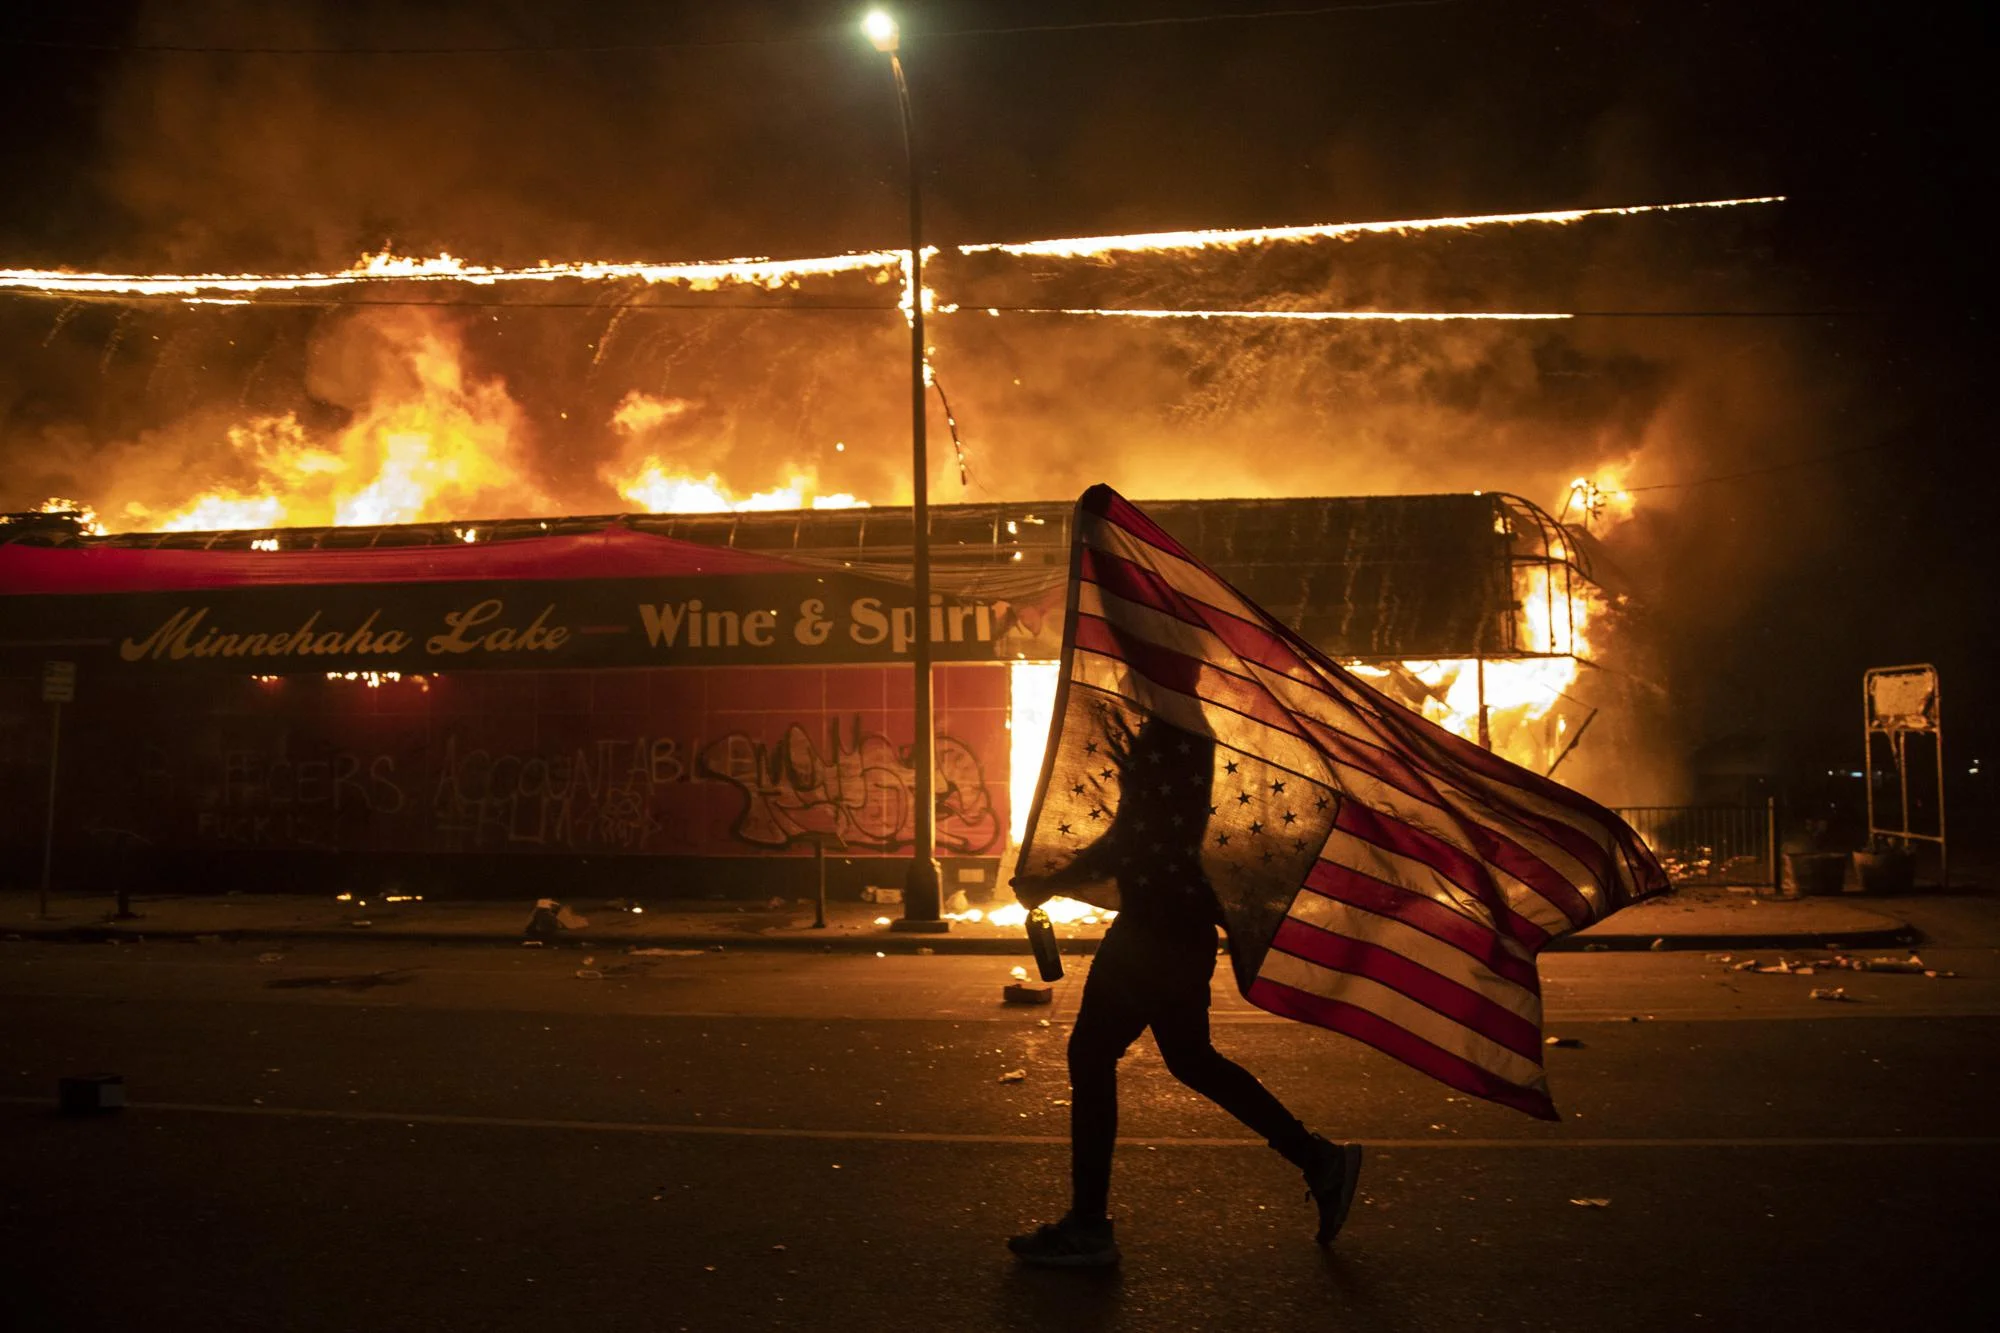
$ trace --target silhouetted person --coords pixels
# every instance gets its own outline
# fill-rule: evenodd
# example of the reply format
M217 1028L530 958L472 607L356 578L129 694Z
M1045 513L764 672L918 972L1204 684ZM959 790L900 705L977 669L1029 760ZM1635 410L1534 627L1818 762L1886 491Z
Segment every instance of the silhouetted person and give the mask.
M1215 741L1149 718L1135 734L1115 714L1106 720L1102 743L1119 775L1119 799L1110 826L1067 865L1047 876L1014 878L1017 897L1031 908L1071 887L1115 880L1119 905L1089 972L1067 1053L1071 1086L1072 1202L1063 1219L1010 1239L1009 1248L1028 1264L1091 1267L1116 1263L1119 1255L1107 1206L1117 1122L1117 1063L1133 1041L1150 1026L1169 1073L1243 1122L1304 1173L1311 1196L1319 1206L1319 1243L1331 1242L1351 1204L1362 1153L1358 1144L1336 1145L1312 1133L1248 1071L1219 1053L1210 1040L1209 1007L1221 914L1201 862L1215 759Z

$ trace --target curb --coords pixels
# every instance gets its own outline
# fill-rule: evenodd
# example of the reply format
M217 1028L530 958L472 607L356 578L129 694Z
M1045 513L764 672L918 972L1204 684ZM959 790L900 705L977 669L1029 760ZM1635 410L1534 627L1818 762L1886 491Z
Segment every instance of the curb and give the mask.
M745 934L720 938L712 934L664 934L587 938L559 942L553 947L609 950L630 947L690 949L724 952L734 949L786 952L1026 956L1030 951L1025 937L962 937L890 933L824 935L807 929L781 935ZM223 942L275 941L356 942L367 940L430 945L521 946L519 934L319 927L200 930L180 928L145 929L108 925L47 927L28 926L0 931L0 939L79 943L213 940ZM1565 936L1545 946L1542 953L1621 952L1678 952L1726 949L1819 949L1833 942L1844 950L1921 944L1922 933L1909 925L1895 924L1866 932ZM1075 937L1061 940L1061 953L1080 956L1096 953L1098 937Z

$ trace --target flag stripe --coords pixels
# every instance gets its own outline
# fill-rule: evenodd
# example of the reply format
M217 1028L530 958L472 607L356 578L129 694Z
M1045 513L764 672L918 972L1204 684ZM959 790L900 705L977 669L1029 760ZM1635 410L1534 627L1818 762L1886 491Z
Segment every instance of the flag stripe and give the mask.
M1422 935L1462 954L1471 966L1486 968L1504 980L1531 993L1539 995L1538 975L1531 959L1508 950L1497 933L1472 922L1420 892L1370 876L1352 866L1323 858L1308 873L1304 892L1292 912L1319 925L1332 919L1323 905L1329 903L1390 922L1403 931ZM1449 970L1434 962L1434 970Z
M1530 1020L1469 988L1401 954L1370 942L1321 929L1294 916L1281 925L1271 947L1325 968L1379 982L1530 1061L1538 1061L1542 1050L1538 1013Z
M1485 862L1499 892L1499 901L1549 934L1567 932L1578 924L1571 914L1540 889L1545 882L1563 897L1575 897L1567 884L1545 873L1537 875L1536 881L1526 881L1476 837L1471 837L1455 815L1412 799L1360 770L1336 762L1331 765L1333 783L1350 802L1358 802L1383 819L1431 836L1469 857ZM1524 868L1547 871L1531 858L1510 856L1505 861L1526 861Z
M1358 1039L1454 1088L1551 1121L1558 1119L1544 1084L1526 1086L1514 1083L1468 1060L1431 1044L1388 1018L1349 1003L1314 994L1262 976L1246 992L1247 1000L1268 1012L1317 1025Z
M1118 658L1160 687L1203 699L1299 740L1305 739L1297 718L1277 703L1263 687L1218 665L1159 644L1101 618L1079 613L1075 640L1076 648Z
M1352 1005L1390 1019L1436 1047L1483 1068L1510 1083L1527 1085L1541 1078L1539 1045L1532 1056L1521 1054L1373 978L1330 969L1294 954L1272 949L1258 975L1305 992Z

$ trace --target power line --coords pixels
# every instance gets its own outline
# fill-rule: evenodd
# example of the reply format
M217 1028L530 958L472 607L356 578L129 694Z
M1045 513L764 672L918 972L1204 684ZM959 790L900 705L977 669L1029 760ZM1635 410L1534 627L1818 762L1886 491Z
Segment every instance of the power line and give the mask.
M597 42L506 43L442 46L374 46L238 45L149 42L97 42L0 36L0 46L44 50L163 55L212 54L276 56L452 56L621 53L815 45L855 40L845 28L837 31L762 38ZM1190 26L1320 17L1352 13L1442 7L1466 0L1361 0L1355 3L1232 13L1214 13L928 31L907 31L904 36L920 40L1058 32Z
M1627 486L1618 488L1627 493L1637 493L1673 489L1682 489L1739 480L1824 464L1860 454L1878 451L1901 444L1900 440L1883 440L1831 452L1758 468L1681 482L1660 483L1643 486Z

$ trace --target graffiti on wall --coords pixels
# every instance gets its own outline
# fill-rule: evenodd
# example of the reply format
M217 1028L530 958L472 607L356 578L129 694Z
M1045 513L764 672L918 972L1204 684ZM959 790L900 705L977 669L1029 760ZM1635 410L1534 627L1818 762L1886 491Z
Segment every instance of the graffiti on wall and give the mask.
M908 752L878 733L864 733L857 717L844 737L839 719L828 719L828 744L820 748L801 724L792 723L774 746L737 732L710 742L701 754L702 774L734 783L745 799L733 831L738 839L756 846L781 847L828 834L847 846L886 850L909 844L914 838L914 771ZM1003 832L978 759L970 747L955 738L939 736L936 745L937 842L941 849L975 855L996 849Z
M483 849L517 847L642 852L665 827L652 809L655 790L688 777L679 743L671 738L604 738L553 756L461 747L457 736L449 736L440 763L432 806L437 830Z

